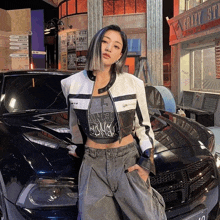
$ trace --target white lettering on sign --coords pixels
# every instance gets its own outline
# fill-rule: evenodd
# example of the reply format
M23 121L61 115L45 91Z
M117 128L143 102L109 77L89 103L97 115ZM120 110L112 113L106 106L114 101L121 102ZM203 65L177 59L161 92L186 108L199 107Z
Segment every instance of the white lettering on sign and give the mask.
M25 57L26 58L30 56L27 54L10 54L10 57Z
M46 55L46 52L44 51L32 51L32 54L45 55Z
M201 25L201 15L202 15L201 11L199 12L198 12L194 14L191 16L189 16L185 18L183 23L184 29L185 30L186 30L192 27L196 26Z
M202 25L201 22L203 19L203 24L209 22L213 20L218 19L220 18L220 3L218 3L211 6L200 11L196 12L191 15L188 16L183 19L183 30L187 30L197 26Z
M10 38L13 39L19 39L17 38L22 39L28 39L28 36L26 35L10 35Z
M10 45L13 45L18 46L16 45L21 46L28 46L28 43L20 42L10 42Z
M30 47L22 46L10 46L9 49L14 50L28 50L29 48Z

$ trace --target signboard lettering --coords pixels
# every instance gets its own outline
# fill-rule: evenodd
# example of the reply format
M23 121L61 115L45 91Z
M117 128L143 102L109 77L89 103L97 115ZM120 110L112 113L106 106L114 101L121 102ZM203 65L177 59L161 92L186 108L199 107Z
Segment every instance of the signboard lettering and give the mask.
M178 39L197 33L206 30L210 29L219 25L220 25L220 3L213 3L212 5L205 7L190 14L177 20L170 19L169 24L174 27L175 34L177 38Z

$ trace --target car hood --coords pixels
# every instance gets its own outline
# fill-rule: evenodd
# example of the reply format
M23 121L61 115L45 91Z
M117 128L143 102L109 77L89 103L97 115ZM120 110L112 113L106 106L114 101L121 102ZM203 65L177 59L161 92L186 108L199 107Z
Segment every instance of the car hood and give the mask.
M31 112L24 114L9 114L4 116L4 121L11 130L13 130L13 139L17 147L25 159L31 166L38 175L45 176L69 176L76 175L79 168L79 160L76 159L68 154L67 146L71 144L71 138L68 127L68 118L66 112L52 112L50 111L42 113ZM157 173L179 169L193 162L196 162L204 158L212 156L203 140L197 136L189 133L190 128L187 130L179 125L172 119L167 118L163 116L155 116L153 121L151 122L155 135L155 162ZM190 125L186 126L189 128Z
M78 165L77 166L78 161L68 154L68 149L65 148L71 143L69 131L68 126L68 121L66 112L47 112L49 113L38 114L34 113L22 114L10 114L4 117L4 121L10 131L11 137L14 144L24 158L39 177L76 177Z
M178 169L181 169L186 166L199 161L213 157L208 148L208 140L214 136L205 129L201 129L200 125L196 124L196 125L192 122L188 121L189 123L185 126L187 119L176 116L174 121L174 115L167 113L173 116L168 118L163 115L154 118L154 121L152 122L152 126L154 130L155 138L155 150L154 159L157 171L157 174L167 171L174 171ZM200 134L193 132L196 128L197 125L200 130ZM185 124L181 123L180 124L180 120L185 121Z

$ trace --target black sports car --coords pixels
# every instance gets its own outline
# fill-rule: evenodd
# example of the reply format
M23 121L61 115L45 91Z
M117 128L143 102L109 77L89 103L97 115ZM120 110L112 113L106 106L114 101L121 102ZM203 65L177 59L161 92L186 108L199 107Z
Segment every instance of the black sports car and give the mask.
M60 81L70 74L54 71L35 71L6 72L0 75L1 98L0 105L0 205L1 220L21 220L25 219L36 220L50 219L59 220L77 219L77 176L81 161L69 155L66 147L72 143L68 127L68 116L66 106L66 102L61 90ZM203 126L189 119L160 110L150 109L151 121L156 140L155 153L155 160L157 175L150 177L152 186L162 194L166 203L166 211L168 219L177 219L200 220L215 219L219 208L219 177L217 163L220 159L212 155L214 148L214 136L212 132Z

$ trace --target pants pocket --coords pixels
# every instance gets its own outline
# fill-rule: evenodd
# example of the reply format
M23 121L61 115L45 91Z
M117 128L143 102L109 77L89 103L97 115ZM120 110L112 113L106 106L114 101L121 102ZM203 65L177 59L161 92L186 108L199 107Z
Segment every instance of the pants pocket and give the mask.
M151 187L152 189L152 197L154 209L155 214L158 215L158 219L162 220L166 220L167 219L165 211L165 203L163 198L160 193L156 191L153 187Z
M165 207L165 203L163 198L161 194L152 187L152 194L153 198L157 200L164 209Z
M78 189L80 186L81 180L83 167L85 162L85 158L83 158L79 171L78 176Z

